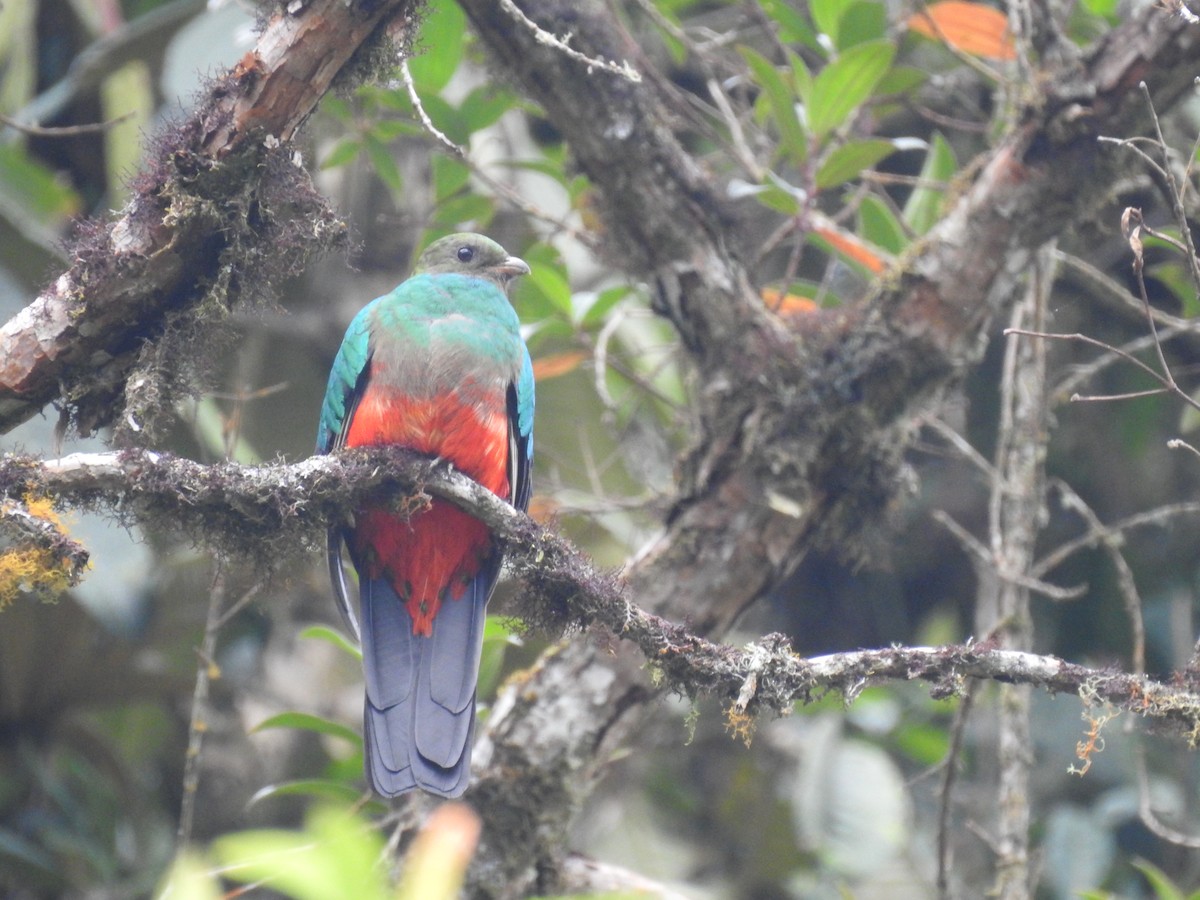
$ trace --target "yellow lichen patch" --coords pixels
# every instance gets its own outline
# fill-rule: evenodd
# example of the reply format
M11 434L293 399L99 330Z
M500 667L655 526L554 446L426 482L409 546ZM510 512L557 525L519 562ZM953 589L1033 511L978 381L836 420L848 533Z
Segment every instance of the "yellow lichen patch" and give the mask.
M7 502L0 512L26 524L38 536L31 540L20 540L14 545L0 552L0 611L22 594L28 594L51 600L78 582L87 553L80 548L76 554L69 549L73 544L50 498L27 494L21 504Z
M26 494L23 499L26 510L32 516L52 524L61 532L65 532L63 521L54 508L52 499L45 497L41 497L31 494Z
M23 592L50 598L55 597L72 585L72 573L70 563L62 557L45 548L33 546L10 548L0 554L0 610L8 606Z

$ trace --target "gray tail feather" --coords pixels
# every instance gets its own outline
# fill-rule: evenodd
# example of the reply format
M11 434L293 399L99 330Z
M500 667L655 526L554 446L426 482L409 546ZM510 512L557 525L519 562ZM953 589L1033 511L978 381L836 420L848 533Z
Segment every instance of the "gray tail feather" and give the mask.
M365 771L376 793L391 798L416 787L450 799L460 796L468 785L475 720L475 698L487 605L500 567L499 553L492 555L460 598L443 600L430 637L414 635L410 615L389 583L383 579L365 579L360 586L363 658L366 687L364 710Z

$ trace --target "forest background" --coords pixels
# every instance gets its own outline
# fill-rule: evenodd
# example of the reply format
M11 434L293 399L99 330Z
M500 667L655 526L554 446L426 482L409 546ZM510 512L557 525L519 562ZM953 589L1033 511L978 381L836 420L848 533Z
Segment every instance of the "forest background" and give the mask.
M235 882L293 897L379 896L452 897L461 878L468 896L901 897L1177 897L1200 885L1195 627L1200 457L1192 448L1200 268L1194 251L1200 23L1186 5L1018 0L1005 8L968 3L465 0L300 0L258 8L193 0L5 0L0 22L0 311L0 424L7 452L0 467L0 884L9 896L219 896ZM463 808L413 797L388 808L361 793L360 671L338 631L318 547L325 523L347 514L366 491L455 497L506 539L512 564L487 641L476 780ZM533 266L514 295L539 375L533 522L477 495L445 468L395 456L308 461L327 369L351 315L406 276L413 254L437 235L464 229L486 232Z

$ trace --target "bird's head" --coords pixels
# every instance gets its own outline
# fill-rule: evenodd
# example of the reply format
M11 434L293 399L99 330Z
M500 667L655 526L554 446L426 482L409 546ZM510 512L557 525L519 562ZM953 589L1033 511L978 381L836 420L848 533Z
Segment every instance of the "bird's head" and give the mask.
M522 259L510 255L496 242L482 235L470 233L457 233L442 238L432 243L421 255L414 270L414 274L458 273L492 280L505 290L516 277L530 273L530 267Z

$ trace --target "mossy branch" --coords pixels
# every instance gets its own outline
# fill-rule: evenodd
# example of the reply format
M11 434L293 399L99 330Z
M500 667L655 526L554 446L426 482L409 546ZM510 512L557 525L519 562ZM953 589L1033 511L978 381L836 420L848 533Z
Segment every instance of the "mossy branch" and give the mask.
M708 694L730 705L732 715L744 716L766 711L781 713L821 692L835 690L852 699L867 683L888 680L920 680L932 683L934 696L957 695L968 678L1030 684L1055 693L1066 692L1174 724L1194 739L1200 736L1200 698L1186 681L1175 684L1072 664L1054 657L1004 650L985 643L937 648L902 647L841 653L808 659L796 655L781 635L769 635L741 649L710 641L634 605L619 577L598 571L572 543L521 513L447 464L400 450L372 449L255 466L226 463L207 465L148 450L73 455L48 462L11 454L0 459L0 497L14 499L34 493L53 496L60 504L105 508L121 516L174 525L201 542L220 544L223 550L275 554L316 542L328 527L368 500L415 512L437 496L479 517L504 541L512 570L527 588L515 611L533 627L556 632L600 626L639 647L661 687L692 697Z

